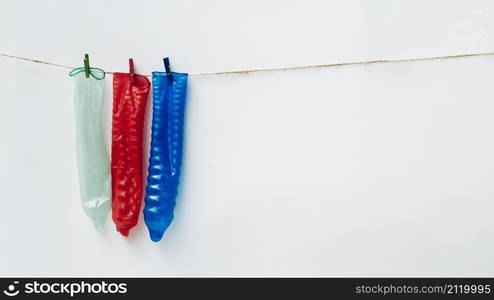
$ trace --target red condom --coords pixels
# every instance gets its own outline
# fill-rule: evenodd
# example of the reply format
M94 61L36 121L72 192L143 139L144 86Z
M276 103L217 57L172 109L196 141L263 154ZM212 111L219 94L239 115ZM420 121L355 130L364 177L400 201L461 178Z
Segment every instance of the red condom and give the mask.
M143 196L143 124L147 101L150 89L150 82L145 76L133 74L132 60L128 60L131 64L131 73L114 73L113 78L113 96L111 169L112 183L112 218L118 231L124 236L128 236L129 230L137 224Z

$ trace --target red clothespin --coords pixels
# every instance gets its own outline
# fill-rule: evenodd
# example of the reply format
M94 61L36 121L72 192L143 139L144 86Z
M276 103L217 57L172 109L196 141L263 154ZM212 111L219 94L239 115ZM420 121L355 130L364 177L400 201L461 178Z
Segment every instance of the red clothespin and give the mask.
M130 80L131 84L134 84L134 68L133 59L131 58L129 58L129 68Z

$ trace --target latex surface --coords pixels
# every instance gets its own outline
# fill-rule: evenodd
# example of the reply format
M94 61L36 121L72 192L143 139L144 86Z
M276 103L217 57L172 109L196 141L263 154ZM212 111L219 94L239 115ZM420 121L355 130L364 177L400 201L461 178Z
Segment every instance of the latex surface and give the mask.
M165 72L153 72L153 107L151 153L150 154L148 180L146 191L144 214L144 218L152 240L156 242L160 240L173 219L181 171L183 147L184 116L188 75L181 73L173 73L173 83L169 82Z
M92 77L86 78L83 72L75 76L75 86L74 105L76 125L76 143L77 159L79 174L80 192L82 204L85 212L91 219L97 231L103 228L106 218L110 210L111 201L110 180L110 163L108 154L105 146L101 129L101 118L103 95L103 89L104 81L95 79Z
M146 77L135 74L133 83L131 83L130 74L126 73L115 73L113 77L113 104L112 127L112 159L111 163L112 183L112 218L118 231L124 236L128 236L129 232L137 223L143 195L143 152L142 148L143 138L143 123L147 100L150 88L150 82Z

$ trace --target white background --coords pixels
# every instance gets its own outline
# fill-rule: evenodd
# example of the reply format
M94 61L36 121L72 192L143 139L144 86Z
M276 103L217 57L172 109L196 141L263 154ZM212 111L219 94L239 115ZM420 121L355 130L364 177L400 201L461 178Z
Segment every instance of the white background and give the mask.
M494 276L494 56L439 61L355 66L324 69L191 78L189 85L185 161L182 186L174 221L160 244L151 243L142 219L127 240L117 233L109 217L103 233L97 233L80 206L74 141L73 80L65 69L0 57L0 276L457 276ZM145 74L163 69L162 56L170 56L173 70L192 73L330 63L359 60L443 55L494 50L494 1L435 0L285 1L172 0L164 1L20 1L0 0L0 52L80 66L85 52L90 54L91 65L110 71L128 71L128 57L134 57L137 71ZM111 95L111 76L106 80L105 131L109 143Z

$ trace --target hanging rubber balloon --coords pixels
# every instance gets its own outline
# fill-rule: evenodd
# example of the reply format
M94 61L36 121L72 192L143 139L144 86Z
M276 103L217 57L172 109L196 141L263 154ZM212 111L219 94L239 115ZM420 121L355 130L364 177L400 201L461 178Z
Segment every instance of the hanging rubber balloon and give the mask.
M74 104L76 127L76 147L81 201L84 211L91 220L98 231L102 229L111 206L110 173L110 163L109 158L104 141L101 128L101 118L103 99L103 90L105 73L102 69L89 67L89 61L87 53L84 60L85 67L75 68L68 74L75 77L75 85Z
M112 218L118 231L124 236L128 236L129 232L137 223L143 196L143 124L147 100L150 89L150 81L144 76L133 73L133 60L129 59L130 73L114 73L113 80L113 103L112 126L112 159L111 163L112 185Z
M144 214L144 219L149 231L151 239L156 242L160 240L173 219L181 171L183 148L183 141L184 119L188 74L170 72L168 59L164 59L167 72L152 72L153 92L153 113L152 117L151 150L149 161L148 177L146 191Z

